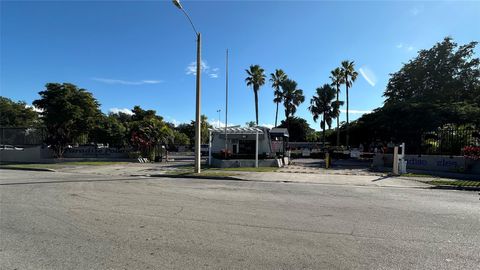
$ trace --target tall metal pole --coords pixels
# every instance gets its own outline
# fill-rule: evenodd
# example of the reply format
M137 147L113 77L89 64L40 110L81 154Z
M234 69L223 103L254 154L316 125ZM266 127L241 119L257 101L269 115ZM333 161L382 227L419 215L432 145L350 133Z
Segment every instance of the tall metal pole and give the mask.
M201 34L197 32L197 61L196 84L196 109L195 142L195 173L201 173L201 113L200 115L201 109Z
M228 119L228 48L226 51L226 94L225 113L225 152L225 160L227 157L228 148L227 133L227 129L228 123L227 125Z

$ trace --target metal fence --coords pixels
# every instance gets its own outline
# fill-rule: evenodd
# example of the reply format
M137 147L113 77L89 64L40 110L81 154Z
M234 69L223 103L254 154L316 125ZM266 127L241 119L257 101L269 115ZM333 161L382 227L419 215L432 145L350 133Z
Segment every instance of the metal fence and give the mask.
M462 149L466 146L480 146L480 129L469 128L463 128L441 129L437 131L429 132L422 134L422 154L454 155L462 155Z
M40 128L36 127L0 127L0 144L3 145L26 146L31 145L39 145L43 143L47 135L46 129L41 127Z

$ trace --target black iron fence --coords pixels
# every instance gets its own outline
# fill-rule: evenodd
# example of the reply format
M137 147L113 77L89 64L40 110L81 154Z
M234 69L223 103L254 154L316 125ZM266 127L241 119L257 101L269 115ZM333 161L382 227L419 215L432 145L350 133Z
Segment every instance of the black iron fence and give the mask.
M436 131L424 133L421 138L422 144L422 154L452 155L462 155L462 149L467 146L480 146L480 130L466 127L467 128L461 128L441 129Z

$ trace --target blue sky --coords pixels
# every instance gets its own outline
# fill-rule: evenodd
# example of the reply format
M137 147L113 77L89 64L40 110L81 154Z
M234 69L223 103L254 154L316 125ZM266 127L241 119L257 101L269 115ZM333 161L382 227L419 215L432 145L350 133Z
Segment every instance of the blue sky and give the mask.
M183 5L202 34L202 54L206 67L203 73L202 113L207 115L212 122L218 121L218 109L222 110L220 121L224 121L225 95L225 49L230 50L230 84L229 123L242 124L255 118L253 91L245 86L246 69L252 64L259 64L269 73L280 67L304 90L306 102L299 107L297 115L308 120L314 129L320 129L307 110L309 100L317 87L329 82L329 72L346 59L355 61L357 69L362 71L350 92L350 119L358 118L363 112L382 106L382 95L390 74L396 71L420 49L429 48L449 34L460 44L479 39L478 19L480 15L480 2L350 1L183 1ZM195 77L188 68L195 60L195 36L185 16L168 1L1 1L1 46L0 95L30 103L38 97L46 82L69 82L91 91L101 104L104 112L114 109L124 109L139 105L147 109L154 109L168 121L177 123L189 121L194 118L195 104ZM259 116L261 124L270 125L274 123L276 105L272 102L273 92L268 82L259 92ZM278 117L284 118L282 110Z

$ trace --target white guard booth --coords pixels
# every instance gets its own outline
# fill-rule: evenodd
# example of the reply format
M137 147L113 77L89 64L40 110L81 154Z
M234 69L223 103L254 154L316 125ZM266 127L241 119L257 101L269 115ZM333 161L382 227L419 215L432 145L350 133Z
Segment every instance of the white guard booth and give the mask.
M237 156L246 155L255 155L255 167L258 167L258 159L259 153L269 155L271 152L271 145L268 133L268 128L264 127L229 127L225 128L213 128L209 129L209 165L211 165L212 157L212 153L219 154L225 154Z

